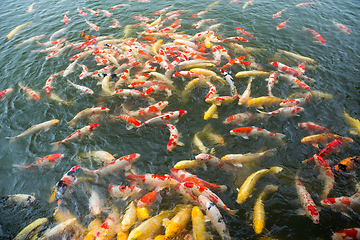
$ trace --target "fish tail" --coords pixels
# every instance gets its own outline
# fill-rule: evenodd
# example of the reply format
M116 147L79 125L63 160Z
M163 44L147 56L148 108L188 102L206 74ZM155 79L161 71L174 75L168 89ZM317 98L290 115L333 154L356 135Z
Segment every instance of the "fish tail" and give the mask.
M25 169L24 166L20 165L17 165L16 164L12 165L12 166L19 169L20 170L24 170Z
M5 138L10 139L10 142L14 142L19 138L15 137L7 137Z
M58 142L51 143L52 146L53 144L53 148L52 151L56 151L62 144L62 141L58 141Z
M82 170L86 173L84 174L92 175L96 175L94 172L87 168L83 167L82 166Z
M280 133L276 133L276 137L279 139L281 139L285 137L285 135Z
M269 170L274 173L277 173L283 170L283 168L281 167L274 166L276 167L271 167Z
M223 192L227 190L227 186L225 185L220 185L220 192Z
M227 209L226 210L230 215L235 216L236 216L236 215L239 210L235 210Z

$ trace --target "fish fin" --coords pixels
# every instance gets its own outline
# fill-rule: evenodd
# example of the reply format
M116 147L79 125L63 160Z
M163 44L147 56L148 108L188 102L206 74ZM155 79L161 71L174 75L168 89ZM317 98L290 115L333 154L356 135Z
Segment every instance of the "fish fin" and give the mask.
M249 137L247 136L241 136L245 139L249 139Z
M306 213L304 209L300 208L301 209L298 209L294 212L298 215L306 215Z
M17 137L6 137L6 139L10 139L10 142L13 142L17 140Z
M58 141L58 142L51 143L52 146L53 144L53 148L52 151L54 152L55 151L62 145L62 141Z
M222 192L222 193L227 190L227 186L225 185L220 185L220 192Z
M184 143L180 142L177 142L177 145L180 146L184 146Z
M317 148L319 148L319 145L316 143L311 143L311 145Z
M18 168L20 170L24 170L23 166L21 165L17 165L15 164L11 166Z
M226 210L230 215L235 216L236 216L236 215L239 210L234 210L228 209Z
M215 150L216 149L212 148L210 150L210 155L215 155Z

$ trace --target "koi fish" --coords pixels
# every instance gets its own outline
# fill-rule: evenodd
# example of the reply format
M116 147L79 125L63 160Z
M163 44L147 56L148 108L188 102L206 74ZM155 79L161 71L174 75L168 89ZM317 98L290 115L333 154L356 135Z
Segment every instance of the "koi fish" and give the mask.
M59 121L58 119L54 119L35 125L34 125L22 133L14 137L8 137L6 138L11 139L11 142L13 142L17 140L22 137L28 136L28 135L37 133L41 131L42 130L48 131L51 127L55 126Z
M231 135L234 135L243 137L244 139L248 139L250 135L256 138L259 136L268 137L273 137L277 139L281 139L281 138L285 137L285 135L280 133L273 133L265 129L254 127L256 126L253 126L249 127L243 127L232 129L230 132Z
M301 7L309 5L320 4L317 2L304 2L306 3L301 3L296 5L296 7Z
M169 222L165 230L165 238L168 239L174 238L178 236L185 227L190 220L191 213L193 206L191 205L187 205L187 206L179 211Z
M19 31L24 27L28 25L32 24L31 20L30 22L25 23L18 26L13 29L7 36L8 40L9 39L15 36L17 33Z
M206 10L199 12L190 16L191 17L199 17L203 15L209 11L210 10Z
M79 85L75 84L69 80L67 80L70 85L71 85L82 92L81 94L90 94L92 95L94 93L92 89L91 91L91 89L84 86Z
M38 94L34 91L31 89L27 87L25 87L20 83L18 83L19 87L26 93L28 94L28 100L32 99L39 100L40 98L39 94Z
M162 15L163 14L173 7L173 5L170 6L165 8L164 8L153 13L153 15Z
M340 29L340 31L345 33L350 34L351 32L348 28L344 26L344 25L334 21L335 20L331 21Z
M323 134L319 134L307 136L301 139L301 143L306 144L312 144L314 147L319 148L318 143L324 144L328 141L331 140L344 138L343 136L335 135L337 134L327 133L321 133Z
M60 223L49 229L40 237L37 239L41 240L52 239L60 237L63 235L68 235L70 231L75 231L75 234L72 234L74 238L78 237L80 237L76 235L80 235L84 233L84 230L77 221L76 218L69 218L71 219L66 219L65 221Z
M123 115L116 116L116 119L119 119L125 121L127 124L127 128L128 130L134 128L132 127L136 127L137 128L141 126L141 123L135 118L127 115L121 114Z
M284 12L286 9L286 8L282 10L273 15L272 18L276 18L280 16L280 14Z
M109 163L103 167L96 170L90 170L86 168L83 168L86 174L92 175L96 175L100 177L112 173L116 173L123 169L129 170L130 169L132 164L140 158L140 154L134 153L133 154L127 155L117 159Z
M250 0L248 1L244 4L242 8L243 8L244 11L245 9L248 5L252 5L253 0Z
M14 239L14 240L18 240L29 239L34 238L35 239L39 231L41 231L44 226L47 222L47 218L39 218L37 219L28 225L18 233Z
M179 111L170 112L151 118L148 120L142 123L141 127L142 126L150 124L160 124L170 122L179 121L177 120L188 112L184 110L177 110Z
M36 40L39 40L46 36L45 34L40 34L42 35L35 36L28 39L16 45L15 46L15 47L19 47L24 45L27 44L32 43Z
M317 40L319 42L324 45L325 45L326 42L325 41L321 35L315 31L309 28L304 27L304 30L307 30L313 33L314 36Z
M235 77L240 78L244 77L257 76L268 76L272 73L268 72L267 72L256 70L252 70L248 71L241 71L236 74Z
M262 97L254 98L250 98L246 103L246 107L255 107L261 109L264 107L262 106L273 106L280 103L284 101L284 99L278 98L276 97L264 96Z
M132 5L126 4L119 4L117 5L116 5L110 8L110 10L116 9L122 7L129 7Z
M259 110L258 111L262 114L270 116L275 116L286 117L299 116L298 113L304 111L304 108L296 106L292 107L282 107L278 109L271 112L263 112Z
M259 195L255 203L254 207L253 222L253 226L255 233L260 234L261 234L265 226L265 214L264 205L263 201L276 191L277 191L278 187L273 185L267 185L264 189Z
M78 13L81 15L86 17L87 15L85 12L78 8L77 9Z
M105 151L99 150L101 151L92 151L85 153L79 153L79 156L83 158L89 158L92 160L93 160L99 164L105 164L105 165L115 160L115 157L111 154Z
M204 19L202 20L201 20L197 22L192 24L193 27L194 25L196 29L197 27L197 29L204 25L209 24L211 24L217 21L214 19Z
M76 123L76 121L83 117L88 116L95 114L99 114L101 113L108 112L110 109L103 107L98 107L94 108L88 108L83 110L76 114L76 116L68 122L72 127L75 127Z
M69 23L70 19L68 17L66 12L63 17L63 21L65 24Z
M297 172L295 177L295 181L297 193L299 198L301 202L302 207L304 212L315 224L319 224L319 213L315 204L309 193L306 189L302 182L301 182Z
M336 231L331 237L332 240L336 240L351 239L360 239L360 228L350 228L346 229L343 229L339 231Z
M238 33L253 39L256 39L256 37L255 37L250 33L239 27L235 27L236 31L237 29L237 33Z
M138 201L137 206L139 208L148 207L156 202L161 202L162 197L160 193L160 190L156 188L156 189L146 194Z
M51 46L56 45L60 43L62 43L68 40L65 38L60 38L62 39L58 39L56 40L50 41L43 43L37 42L39 45L44 46Z
M173 125L169 123L165 123L170 132L170 137L169 141L167 145L167 151L172 151L177 145L181 146L185 145L181 142L179 142L180 133L179 135L177 128Z
M286 23L290 20L289 19L279 24L276 28L278 30L279 30L285 27Z
M99 193L93 190L91 190L91 195L89 199L89 206L90 214L93 216L97 216L101 213L103 209L102 202L100 198Z
M278 173L282 171L284 169L283 168L275 166L268 169L262 169L250 175L245 181L240 188L238 192L238 194L236 202L239 204L241 204L245 202L250 195L254 188L256 183L262 177L266 174L271 173Z
M116 234L116 225L120 220L120 214L119 210L116 206L112 205L112 207L111 211L108 216L103 223L100 228L94 235L95 235L95 239L112 239Z
M345 109L343 115L345 119L345 120L351 127L350 131L349 129L350 134L359 135L360 133L360 121L358 119L352 118L349 114L345 112Z
M265 157L273 156L275 153L276 149L270 149L265 151L257 153L236 154L228 154L222 157L221 160L225 162L233 164L235 166L242 166L245 164L252 164L255 162L256 162L262 158Z
M287 74L279 74L280 77L284 78L289 81L292 85L292 88L300 88L306 90L310 90L311 88L306 84L299 79L291 75Z
M142 189L138 187L133 185L133 186L114 185L113 185L109 186L108 190L110 194L113 198L125 200L129 197L133 195L142 191Z
M195 156L195 158L196 160L203 163L204 164L207 162L211 165L215 167L219 168L226 171L233 172L241 168L235 168L222 161L218 158L214 156L209 154L202 153Z
M8 95L12 92L13 92L13 88L10 88L0 91L0 100L3 101L6 97Z
M27 166L13 165L13 167L17 167L20 169L26 169L39 168L43 168L54 167L55 163L56 163L64 157L64 154L61 154L57 153L55 154L51 154L39 159L33 163Z
M88 135L92 135L95 128L99 126L99 123L94 123L77 130L61 141L60 141L52 143L50 144L53 145L53 151L57 150L61 145L66 144L76 139L81 139Z
M311 100L312 95L309 93L305 98L291 99L289 99L284 101L279 104L282 107L292 107L301 106L305 104L307 102Z
M77 166L72 167L68 172L64 174L60 180L56 185L56 190L55 195L58 206L60 208L64 206L62 202L67 189L71 186L75 184L77 180L77 175L79 172L81 168L81 166L79 165L75 165Z
M88 41L94 39L98 37L98 36L86 34L85 31L85 30L84 28L80 34L80 38L81 37L84 39Z
M103 13L103 15L107 17L111 17L112 15L109 11L105 10L98 9L98 11L104 12Z
M198 199L203 210L205 210L207 216L210 220L212 224L223 240L227 239L231 239L231 238L222 216L219 211L213 203L206 197L202 195L201 194L198 198Z
M316 166L320 171L318 178L324 181L324 189L321 193L320 195L321 199L323 199L327 198L328 195L332 189L335 181L333 172L329 164L320 156L316 154L314 155L314 159Z
M250 100L251 89L251 85L254 78L252 77L250 77L247 87L244 92L239 98L238 105L242 105L246 103Z
M176 169L183 169L194 168L202 166L204 164L197 162L199 161L193 160L183 160L178 162L174 165L175 170Z
M133 117L143 119L148 119L157 116L161 115L161 111L168 105L168 101L161 101L157 103L146 108L141 108L140 110L134 111L130 111L126 110L123 106L123 108L128 115Z
M121 231L126 232L135 224L137 220L137 216L136 212L137 210L134 202L132 200L129 205L126 207L125 212L120 223L121 227Z
M11 205L9 204L25 207L23 208L28 207L34 205L38 203L38 199L33 195L23 194L16 194L12 195L9 195L4 197L0 197L0 203L4 205Z
M216 104L212 104L204 114L204 120L209 120L211 118L218 118L217 107L217 105Z
M225 124L231 124L240 125L240 126L247 122L251 120L254 120L265 117L264 116L264 115L260 113L256 113L244 112L245 113L240 113L232 115L226 118L223 122Z
M266 79L264 80L268 82L268 95L272 97L273 97L272 90L273 87L276 79L276 75L277 77L276 73L271 73L268 79L267 77Z
M302 62L307 62L316 63L316 61L314 59L307 57L301 55L286 51L279 49L278 48L278 52L281 54L284 54L293 58Z
M340 174L348 172L354 170L358 167L360 159L360 157L358 156L352 156L354 157L349 157L342 160L337 164L332 169L335 174L340 175Z
M328 198L321 201L321 205L324 207L337 211L341 212L345 214L351 211L352 211L358 214L360 213L360 200L359 202L360 193L358 190L356 193L351 196L343 196L335 198Z
M85 20L86 22L93 30L98 31L99 29L100 28L96 25L87 20Z
M301 123L298 123L298 125L299 127L308 131L311 133L319 132L324 133L333 133L329 129L318 124L311 122L305 122Z

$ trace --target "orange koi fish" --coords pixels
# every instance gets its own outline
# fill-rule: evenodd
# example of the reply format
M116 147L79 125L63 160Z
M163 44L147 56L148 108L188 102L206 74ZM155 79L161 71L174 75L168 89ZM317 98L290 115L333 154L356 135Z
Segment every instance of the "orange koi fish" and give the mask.
M354 157L349 157L340 161L340 162L333 167L333 172L338 175L354 170L359 166L360 161L360 157L358 156L352 156Z
M10 88L0 91L0 99L1 101L5 99L5 97L13 91L13 88Z
M318 124L311 122L305 122L301 123L298 123L298 125L299 127L308 131L311 133L319 132L322 133L333 133L329 129Z
M276 18L280 16L280 14L286 10L286 8L282 10L273 15L272 18Z
M56 163L65 156L64 155L64 154L57 153L55 154L51 154L39 159L33 163L29 165L25 166L17 165L13 165L13 167L17 167L20 169L26 169L39 168L43 168L54 167L55 163Z
M304 30L307 30L313 33L314 36L317 40L319 42L324 45L325 45L326 42L325 41L321 35L315 31L309 28L304 27Z
M92 39L99 37L98 36L86 34L85 31L85 30L84 28L80 34L80 37L88 41Z
M243 137L244 139L248 139L250 135L256 138L259 136L268 137L273 137L277 139L281 139L281 138L285 137L285 135L280 133L274 133L269 131L265 129L259 128L253 126L249 127L243 127L232 129L230 132L231 135L234 135Z
M289 19L279 24L276 29L279 30L285 27L286 23L290 20Z
M20 83L18 83L18 84L23 91L28 94L28 100L32 99L39 100L40 98L39 94L36 93L36 92L29 88L25 87Z

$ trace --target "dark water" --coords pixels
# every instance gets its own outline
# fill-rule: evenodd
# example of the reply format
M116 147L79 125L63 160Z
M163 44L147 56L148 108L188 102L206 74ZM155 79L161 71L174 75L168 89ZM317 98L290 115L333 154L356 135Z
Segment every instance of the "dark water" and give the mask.
M230 209L240 209L236 217L222 212L231 236L235 239L258 239L251 225L252 210L257 196L268 183L275 184L280 188L265 204L266 218L266 234L274 238L283 239L329 239L333 232L346 228L359 227L360 217L351 213L351 219L331 210L323 209L320 213L320 224L316 225L307 217L297 215L296 210L300 208L293 178L300 167L304 183L318 206L323 182L317 179L318 171L300 163L318 151L314 147L301 144L300 139L309 134L296 125L301 122L313 121L327 127L340 135L354 138L352 145L329 158L336 161L359 154L359 138L349 134L349 127L342 116L344 108L354 118L360 119L359 102L359 2L355 0L341 1L321 1L317 4L304 7L294 7L302 1L268 1L256 0L243 11L242 7L245 1L233 4L222 0L200 19L189 18L193 14L203 10L213 1L153 1L149 3L138 2L96 1L37 1L31 14L25 11L33 1L1 1L1 47L0 90L13 87L14 91L1 103L0 120L0 196L20 193L33 194L40 200L37 205L26 209L0 208L1 238L11 239L22 229L37 218L46 217L50 219L46 229L56 224L52 216L56 203L47 203L53 187L67 170L78 163L95 170L99 166L80 159L78 153L101 149L120 156L138 152L142 155L133 167L141 174L150 173L167 174L177 161L194 158L197 153L193 151L192 138L209 122L225 140L226 146L207 146L215 148L215 156L220 157L230 153L246 153L278 147L275 156L261 160L257 166L249 172L244 171L234 174L211 168L192 171L204 179L228 186L229 190L219 195ZM251 125L286 134L284 146L264 138L248 140L228 134L233 127L222 123L227 116L248 110L235 104L220 106L218 119L203 120L203 114L210 105L204 102L208 89L200 88L192 91L187 102L175 92L169 99L168 111L183 109L188 113L175 124L182 136L181 140L185 145L170 152L165 151L170 132L163 126L153 126L138 130L127 130L125 124L109 122L104 118L92 138L86 138L61 148L57 151L66 155L53 169L46 170L20 171L12 164L28 165L37 158L51 154L51 147L49 143L62 140L74 131L67 123L81 110L98 105L100 101L113 112L124 102L119 98L101 99L101 87L95 79L78 80L81 69L77 67L67 78L58 77L55 81L56 92L61 98L74 101L72 106L58 104L46 98L42 89L50 75L65 69L70 63L68 59L78 52L68 50L61 56L45 61L46 54L30 52L42 48L34 43L17 48L13 46L35 35L47 34L40 42L47 42L52 33L67 26L66 32L58 37L66 37L71 43L80 41L80 32L85 28L89 33L103 35L113 34L114 38L122 38L125 25L139 23L130 16L137 15L152 17L152 12L174 4L173 10L188 9L193 11L180 15L182 27L178 30L188 34L194 34L207 28L196 29L190 25L201 19L212 18L222 25L216 32L223 38L237 35L233 27L241 27L258 38L242 45L251 47L264 48L266 52L254 53L255 61L267 71L274 70L269 64L278 48L315 59L317 67L306 71L306 75L315 79L312 88L333 95L332 99L314 99L305 105L305 111L292 118L274 118L252 122ZM275 176L264 176L257 184L253 196L241 205L236 204L237 190L241 181L254 171L279 165L285 169ZM89 193L79 186L66 200L69 209L85 226L91 221L87 218ZM132 4L129 8L112 10L113 18L88 14L85 18L101 27L99 32L91 31L81 15L77 13L76 8L106 9L121 3ZM11 143L6 137L18 135L33 125L56 118L59 123L48 131L30 136ZM349 196L356 190L351 176L336 177L335 185L329 197ZM94 187L108 197L106 190L108 184L127 184L122 171L119 176L107 178ZM264 78L256 78L252 85L252 98L267 95L267 87ZM273 89L274 96L284 98L297 91L281 80ZM19 82L41 93L40 101L29 101L18 86ZM93 89L94 95L81 95L72 87L68 85L66 79ZM160 208L167 208L181 202L180 196L164 197ZM316 43L311 33L303 30L303 26L310 28L321 34L326 41L326 46ZM20 30L18 35L8 40L5 36L16 26L29 21L34 23ZM79 61L89 67L90 71L101 68L89 57ZM342 23L352 31L350 35L339 32L332 20ZM245 79L235 79L238 92L242 93L246 87ZM110 28L114 18L118 19L122 27L114 30ZM286 28L277 31L275 26L289 18ZM64 12L68 12L70 23L65 26L62 20ZM272 14L286 8L279 18L272 19ZM136 28L130 33L129 37L136 37L141 28ZM78 128L88 125L87 118L78 122ZM176 79L176 86L181 90L185 85ZM291 63L290 58L282 58L283 63ZM233 73L240 71L242 67L233 67ZM240 56L231 51L232 57ZM218 238L214 230L214 239Z

